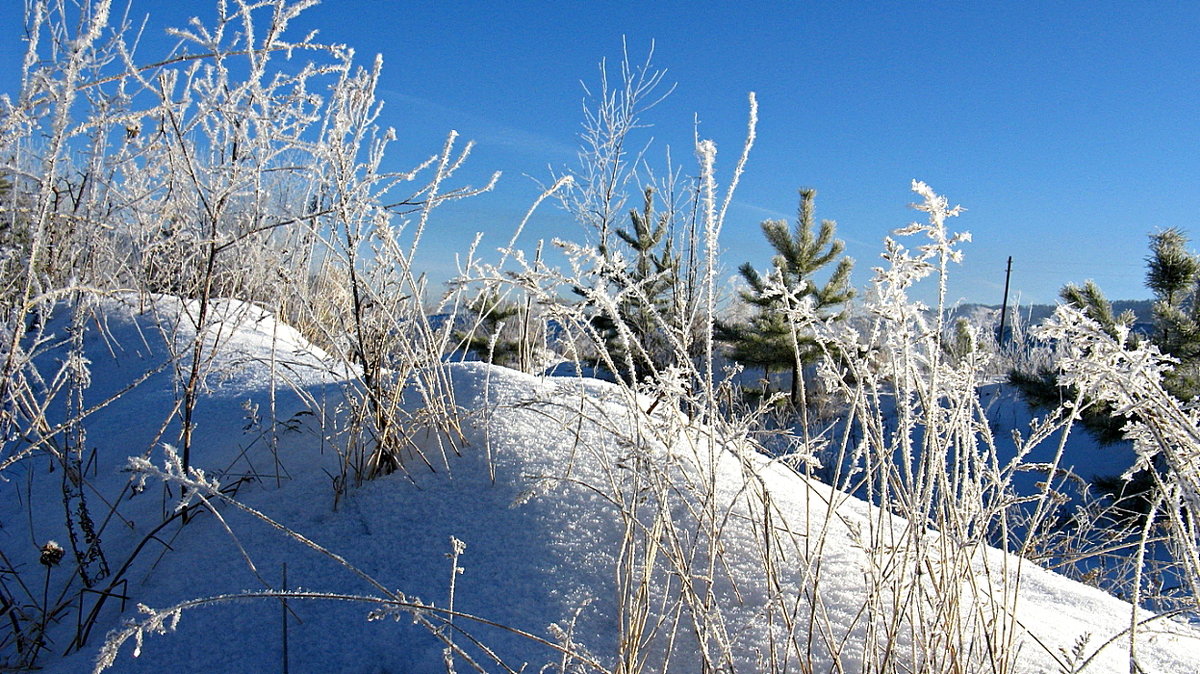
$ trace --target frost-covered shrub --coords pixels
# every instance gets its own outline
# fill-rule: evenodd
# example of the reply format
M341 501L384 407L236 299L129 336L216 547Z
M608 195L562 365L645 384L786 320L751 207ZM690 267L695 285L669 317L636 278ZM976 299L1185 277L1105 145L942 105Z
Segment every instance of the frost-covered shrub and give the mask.
M1152 476L1154 483L1153 499L1143 527L1148 537L1160 520L1168 533L1166 539L1178 579L1189 591L1176 595L1176 601L1187 610L1196 612L1200 589L1200 534L1196 520L1200 512L1200 411L1181 402L1166 389L1163 379L1177 361L1161 353L1154 343L1127 339L1127 326L1118 325L1115 335L1071 305L1062 305L1039 331L1045 338L1059 340L1065 352L1058 362L1062 384L1078 388L1081 400L1095 400L1113 405L1114 412L1128 418L1123 434L1134 443L1137 459L1122 478L1127 480L1140 471ZM1138 604L1143 585L1138 581L1134 586L1133 601ZM1139 567L1147 544L1144 539L1138 550Z

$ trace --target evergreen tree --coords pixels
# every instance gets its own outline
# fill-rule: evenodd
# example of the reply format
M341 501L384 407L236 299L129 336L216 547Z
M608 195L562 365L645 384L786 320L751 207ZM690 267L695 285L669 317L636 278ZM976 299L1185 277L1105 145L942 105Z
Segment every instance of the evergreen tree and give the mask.
M1156 300L1153 308L1155 321L1154 343L1164 352L1179 359L1180 363L1166 378L1163 385L1178 399L1188 401L1200 394L1200 304L1197 300L1197 283L1200 279L1200 260L1185 249L1189 240L1180 229L1172 228L1151 235L1151 254L1146 259L1148 268L1146 285L1155 292Z
M664 360L670 349L661 343L663 328L674 330L679 328L679 312L675 296L678 278L678 258L673 249L673 243L668 234L669 217L664 214L656 216L654 212L654 187L647 187L644 192L644 200L642 212L632 208L629 213L632 230L617 230L618 237L627 244L634 254L633 266L626 271L626 288L636 288L621 305L622 319L646 352L641 359L644 364L659 368L670 364Z
M675 351L667 342L666 331L682 334L684 318L678 295L679 279L678 272L679 258L670 235L670 215L654 213L654 187L647 187L643 194L643 208L629 210L630 228L615 230L616 234L633 255L631 260L623 266L615 264L606 246L600 249L605 261L612 265L602 276L602 280L620 295L620 300L616 304L616 315L602 311L593 316L592 324L603 340L605 348L620 372L615 373L630 382L669 365ZM579 288L576 294L585 294Z
M849 301L855 294L849 283L854 260L843 255L844 242L835 238L836 222L822 219L819 229L815 227L814 214L815 189L801 189L797 220L792 230L784 220L766 220L761 225L763 234L776 252L770 274L787 293L798 298L811 298L817 311L822 315L841 317L841 313L831 313L832 309ZM748 262L738 269L750 289L741 293L742 299L757 308L757 314L745 325L718 324L718 337L731 345L731 358L744 364L763 367L768 377L772 368L789 369L791 373L791 400L793 405L800 404L799 385L802 365L816 360L820 352L811 336L795 333L783 309L784 298L772 291L771 284ZM814 275L835 260L837 264L824 285L816 285Z
M954 321L952 337L943 343L943 350L956 364L962 362L976 352L977 348L976 338L971 329L971 323L968 318L960 316Z
M1094 281L1088 279L1082 287L1069 283L1060 290L1059 297L1065 303L1076 306L1089 318L1099 324L1104 331L1114 338L1118 338L1118 326L1126 328L1131 327L1135 320L1133 312L1128 310L1119 315L1115 315L1112 305ZM1127 339L1133 339L1132 333Z
M499 365L509 366L517 363L520 358L521 346L520 341L504 338L502 329L505 323L521 314L521 309L511 302L503 302L495 291L482 294L470 305L470 311L477 316L477 320L469 331L460 331L455 334L464 349L482 360Z
M1200 268L1200 264L1194 256L1186 250L1188 239L1182 231L1176 228L1170 228L1151 235L1151 255L1146 258L1148 268L1146 285L1154 291L1159 300L1170 306L1178 306L1182 301L1187 291L1191 289Z
M1112 305L1094 281L1089 280L1082 286L1068 284L1060 290L1059 296L1062 301L1079 309L1089 318L1099 324L1104 331L1115 338L1119 335L1118 327L1130 327L1134 321L1134 313L1127 311L1115 316ZM1056 370L1043 365L1034 372L1027 372L1014 369L1009 372L1008 379L1022 394L1031 406L1044 409L1055 409L1065 402L1073 401L1078 397L1076 388L1059 386ZM1120 441L1123 436L1122 429L1126 422L1125 417L1115 416L1110 404L1093 402L1080 412L1080 422L1101 444L1106 445ZM1136 338L1130 332L1128 339Z

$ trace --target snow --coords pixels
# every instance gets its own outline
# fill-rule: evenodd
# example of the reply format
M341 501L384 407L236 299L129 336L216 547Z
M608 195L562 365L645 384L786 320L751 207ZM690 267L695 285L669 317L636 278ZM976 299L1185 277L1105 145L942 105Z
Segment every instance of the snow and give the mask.
M723 434L709 433L663 405L647 416L653 397L631 398L617 385L597 380L532 376L475 362L445 363L462 417L462 438L415 436L434 463L350 487L334 504L339 438L312 408L334 415L354 374L255 305L226 300L214 307L219 319L206 334L204 394L199 401L191 462L236 491L237 500L334 552L385 587L443 608L450 604L452 537L465 543L453 599L454 610L554 641L556 631L612 669L624 615L617 597L627 527L632 527L640 555L657 554L650 576L631 575L627 582L648 581L649 605L670 608L680 616L681 630L646 633L647 670L699 671L702 652L737 671L757 671L782 634L781 605L794 607L801 622L823 625L805 646L818 669L860 670L868 619L862 616L873 571L867 531L883 522L901 529L909 524L796 472ZM190 360L195 304L164 296L147 303L121 295L96 303L84 340L92 378L85 402L96 405L149 373L156 372L89 419L87 439L96 456L86 472L88 505L98 523L110 572L121 566L179 496L152 481L142 493L131 492L128 456L143 456L162 467L165 443L179 437L173 413ZM135 557L116 590L131 599L122 612L117 600L107 602L85 647L62 658L76 632L76 615L58 615L43 664L47 672L91 671L106 632L139 615L135 602L160 610L186 600L282 587L285 564L288 590L378 598L381 591L341 565L243 511L222 505L221 518L199 513L186 527L170 524ZM1085 637L1090 672L1129 671L1129 604L994 549L970 553L976 575L960 578L963 606L1012 604L990 593L1004 577L1020 578L1013 631L1020 671L1058 671L1065 656ZM406 613L367 621L379 602L297 598L288 600L288 660L292 671L401 672L444 671L443 643ZM278 598L230 600L183 612L172 634L147 637L136 659L132 640L118 652L114 671L280 671L283 657L283 609ZM12 467L0 492L0 550L33 579L39 546L48 540L67 541L58 469L41 457ZM1200 635L1192 628L1165 618L1138 627L1138 662L1150 672L1200 672ZM514 669L537 670L562 658L554 649L509 631L458 617L454 620ZM917 655L902 632L892 646L918 670L940 655ZM715 622L702 622L685 595L719 604ZM764 537L774 535L775 583L763 575ZM50 595L62 592L70 563L50 571ZM488 671L501 669L461 635L454 636ZM700 569L687 586L670 559ZM703 523L720 522L719 546L712 546ZM67 311L47 326L55 335L66 335ZM47 365L66 353L60 344L38 356ZM271 442L271 409L280 423L277 441ZM694 587L700 577L712 580L710 588ZM784 663L801 670L794 653ZM89 610L98 597L84 593Z

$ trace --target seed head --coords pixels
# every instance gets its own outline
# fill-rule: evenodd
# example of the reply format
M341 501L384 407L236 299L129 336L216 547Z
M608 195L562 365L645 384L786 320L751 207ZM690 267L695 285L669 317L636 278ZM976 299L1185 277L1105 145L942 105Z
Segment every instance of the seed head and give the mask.
M65 553L64 549L55 540L50 540L41 547L39 562L43 565L47 567L57 566L63 558Z

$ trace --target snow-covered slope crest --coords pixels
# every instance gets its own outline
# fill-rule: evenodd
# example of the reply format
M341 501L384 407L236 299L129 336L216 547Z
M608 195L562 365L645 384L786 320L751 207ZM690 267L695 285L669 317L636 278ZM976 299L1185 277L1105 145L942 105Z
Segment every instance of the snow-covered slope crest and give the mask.
M60 303L50 308L50 316L41 333L41 343L34 348L43 377L52 373L54 361L62 361L74 330L81 327L84 353L92 367L92 398L97 398L101 387L112 383L122 388L150 373L163 372L173 376L176 386L183 386L196 351L198 326L201 322L200 301L167 295L126 292L107 295L85 295L74 304ZM206 306L198 372L203 393L240 395L248 390L259 390L289 384L301 387L345 378L351 371L259 305L234 299L214 299Z
M610 383L564 384L473 363L454 370L460 401L487 417L476 428L476 444L487 444L503 481L538 475L540 491L528 506L548 521L543 527L560 557L612 569L618 581L608 597L591 587L570 587L571 580L552 580L566 596L592 596L588 612L576 617L575 638L586 644L638 644L635 653L654 669L755 671L774 668L855 670L887 660L898 671L990 670L993 660L1008 661L1019 671L1066 671L1086 663L1085 671L1128 671L1131 605L985 545L958 551L929 531L927 552L886 548L884 529L898 532L910 524L864 502L808 480L753 450L735 431L689 428L681 415L647 416L645 397L634 403L627 392ZM1152 619L1139 627L1137 661L1147 671L1200 671L1199 634L1180 624ZM878 567L902 563L923 569L894 581ZM928 652L939 644L960 653ZM959 589L960 597L945 597L948 586Z
M464 654L488 672L514 668L587 671L590 662L612 671L950 671L986 671L998 659L1017 671L1129 672L1130 605L995 550L978 547L959 552L928 532L925 550L901 550L879 543L908 523L803 477L755 452L736 427L701 428L676 412L669 389L635 397L620 386L591 380L535 377L478 363L445 364L460 415L461 438L412 437L430 453L450 446L448 464L434 472L419 466L348 490L335 499L339 377L301 338L249 307L238 319L220 323L225 338L213 351L221 373L197 409L195 463L226 486L252 472L236 492L237 500L334 552L382 586L461 616L439 636L410 621L366 621L369 611L388 607L378 587L245 511L222 505L222 520L199 514L186 527L163 530L120 588L132 602L121 617L112 602L95 634L142 617L132 603L163 609L191 599L285 588L328 599L219 601L183 613L173 634L148 639L135 659L129 643L117 655L117 671L275 671L286 657L295 671L443 672L447 634L461 653L453 658L459 671L471 671ZM125 492L127 456L146 450L145 430L127 420L169 415L175 382L155 378L132 390L97 418L91 436L100 448L93 486L111 502L120 502L121 522L102 534L114 567L158 523L166 497L152 487L132 498ZM29 540L62 535L59 477L28 461L16 483L32 485L0 501L3 523L30 521L31 533L4 530L3 546L9 558L25 559ZM170 342L148 338L148 314L108 308L108 340L87 336L94 388L118 389L137 372L110 342L138 343L152 355ZM1200 643L1191 629L1164 619L1138 626L1136 658L1144 671L1200 672ZM280 380L272 345L312 374L301 395L275 402L281 415L304 421L280 425L272 454L259 427L243 426L238 406L265 408L273 392L298 385ZM82 652L44 663L50 671L90 670L99 639ZM475 621L467 614L540 637L562 649ZM62 653L74 626L63 624L54 634ZM299 406L320 403L322 414L294 415Z

